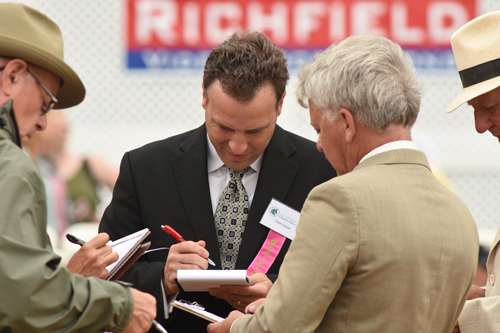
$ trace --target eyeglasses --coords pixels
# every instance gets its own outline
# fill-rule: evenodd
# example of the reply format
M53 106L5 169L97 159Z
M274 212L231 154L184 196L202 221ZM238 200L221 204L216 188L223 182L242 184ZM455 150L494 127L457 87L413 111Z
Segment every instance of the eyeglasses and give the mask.
M31 75L44 91L48 94L51 99L51 103L48 106L48 107L43 110L42 115L44 115L48 113L55 105L58 101L58 100L43 84L30 70L31 69L27 68L28 73L31 74ZM3 71L5 68L5 66L1 67L0 66L0 71Z
M55 105L58 101L58 100L42 83L30 70L31 69L27 68L28 73L30 73L43 90L48 94L51 99L51 102L43 112L42 114L47 114Z

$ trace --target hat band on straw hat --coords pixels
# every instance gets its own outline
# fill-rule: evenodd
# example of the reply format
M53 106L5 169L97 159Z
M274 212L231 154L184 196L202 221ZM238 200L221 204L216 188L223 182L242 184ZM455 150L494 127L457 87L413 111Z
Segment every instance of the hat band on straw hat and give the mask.
M464 88L483 82L496 77L500 76L500 58L498 58L478 65L470 68L465 69L459 72L463 87Z

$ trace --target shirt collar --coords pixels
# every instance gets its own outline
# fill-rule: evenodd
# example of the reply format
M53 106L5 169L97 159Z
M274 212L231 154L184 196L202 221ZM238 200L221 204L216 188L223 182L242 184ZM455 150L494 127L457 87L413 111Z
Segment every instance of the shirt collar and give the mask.
M224 163L220 158L216 151L207 134L207 144L208 148L207 161L207 165L208 173L213 172L223 167L226 167ZM263 158L263 154L261 154L258 159L251 164L250 168L256 172L259 172L262 164Z
M417 146L414 142L407 140L399 140L401 141L396 141L387 143L374 149L367 154L360 160L358 164L371 157L381 153L393 150L400 149L410 149L419 150Z

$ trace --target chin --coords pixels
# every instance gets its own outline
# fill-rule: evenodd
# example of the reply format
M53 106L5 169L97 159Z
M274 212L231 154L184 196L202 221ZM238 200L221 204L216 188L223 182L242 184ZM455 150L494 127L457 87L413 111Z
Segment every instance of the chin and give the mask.
M250 165L252 163L248 163L248 161L231 161L231 163L226 163L227 166L232 169L238 171L244 169Z

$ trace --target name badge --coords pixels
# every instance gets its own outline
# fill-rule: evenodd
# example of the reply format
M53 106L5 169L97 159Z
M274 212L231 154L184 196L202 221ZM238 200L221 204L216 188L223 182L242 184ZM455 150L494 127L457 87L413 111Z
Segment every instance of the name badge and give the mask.
M273 198L270 203L265 212L260 222L261 224L282 235L292 240L294 239L300 215L300 212L288 206Z

